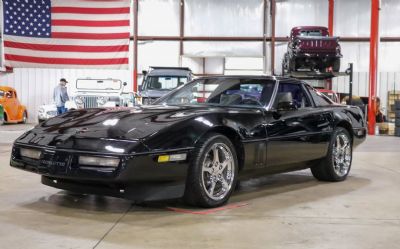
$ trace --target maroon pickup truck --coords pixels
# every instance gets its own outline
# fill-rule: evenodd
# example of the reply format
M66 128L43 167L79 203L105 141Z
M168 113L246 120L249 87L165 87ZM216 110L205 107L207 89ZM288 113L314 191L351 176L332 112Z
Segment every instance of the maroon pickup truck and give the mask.
M328 68L332 67L332 71L337 72L340 70L340 60L342 57L341 50L338 37L330 37L328 29L326 27L312 26L304 26L300 27L296 27L291 30L290 38L288 46L288 51L285 53L282 65L283 74L297 71L300 69L304 69L322 72L326 72Z

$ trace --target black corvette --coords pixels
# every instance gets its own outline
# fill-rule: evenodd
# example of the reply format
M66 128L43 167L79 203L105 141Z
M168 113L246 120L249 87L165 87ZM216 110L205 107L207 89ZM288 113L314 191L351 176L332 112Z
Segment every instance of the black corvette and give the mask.
M81 193L108 195L139 201L179 198L183 197L189 204L206 207L214 207L224 204L232 194L238 179L251 176L310 168L316 179L324 181L343 181L351 169L353 147L362 142L366 136L366 126L362 112L358 107L337 105L305 83L293 79L266 77L235 76L231 77L208 77L195 80L169 93L150 106L108 109L102 108L71 111L40 124L17 139L14 144L11 159L11 166L42 175L42 183L53 187Z

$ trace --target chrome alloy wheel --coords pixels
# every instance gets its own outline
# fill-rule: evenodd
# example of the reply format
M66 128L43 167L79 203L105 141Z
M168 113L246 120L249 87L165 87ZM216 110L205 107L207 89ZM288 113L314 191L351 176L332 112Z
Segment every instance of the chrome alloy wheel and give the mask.
M350 169L352 157L352 150L350 142L350 139L344 134L342 133L337 135L335 143L333 147L333 152L332 154L333 158L334 170L336 174L340 177L342 177L346 175Z
M202 164L202 175L201 177L203 188L208 197L214 200L219 200L224 199L231 189L233 184L234 176L235 172L234 167L235 167L234 162L233 155L230 149L226 144L222 143L216 143L207 151L206 155Z

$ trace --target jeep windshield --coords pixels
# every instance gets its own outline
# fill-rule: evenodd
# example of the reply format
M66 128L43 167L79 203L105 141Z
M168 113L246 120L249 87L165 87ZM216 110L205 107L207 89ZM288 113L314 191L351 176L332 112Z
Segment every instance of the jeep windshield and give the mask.
M263 79L251 79L229 78L216 78L212 79L201 79L193 81L159 99L153 104L174 105L212 105L221 106L252 107L258 106L259 107L267 106L271 99L275 85L275 81Z
M300 31L300 36L305 37L303 36L318 37L322 37L323 35L322 36L322 31L320 30L302 30L304 31Z
M122 86L122 84L121 80L107 79L102 80L92 79L78 79L76 83L76 88L79 90L99 90L103 91L107 90L116 91L121 90Z
M188 82L188 78L184 76L178 76L148 76L146 80L146 89L149 90L168 90L168 91L176 88Z

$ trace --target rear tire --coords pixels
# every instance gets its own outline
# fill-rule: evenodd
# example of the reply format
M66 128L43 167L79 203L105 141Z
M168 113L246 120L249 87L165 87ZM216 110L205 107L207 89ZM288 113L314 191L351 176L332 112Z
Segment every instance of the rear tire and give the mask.
M352 140L350 135L348 131L341 127L337 127L334 131L330 142L327 156L323 159L315 166L311 168L311 172L315 178L321 181L325 181L336 182L345 180L350 172L352 160Z
M28 123L27 122L27 115L26 111L24 111L23 116L21 123L24 124Z
M191 205L209 208L217 207L225 204L229 199L233 191L234 191L237 180L238 168L238 162L235 149L231 141L226 137L220 134L215 133L211 133L202 138L195 150L192 156L192 159L188 173L184 198L185 202Z

